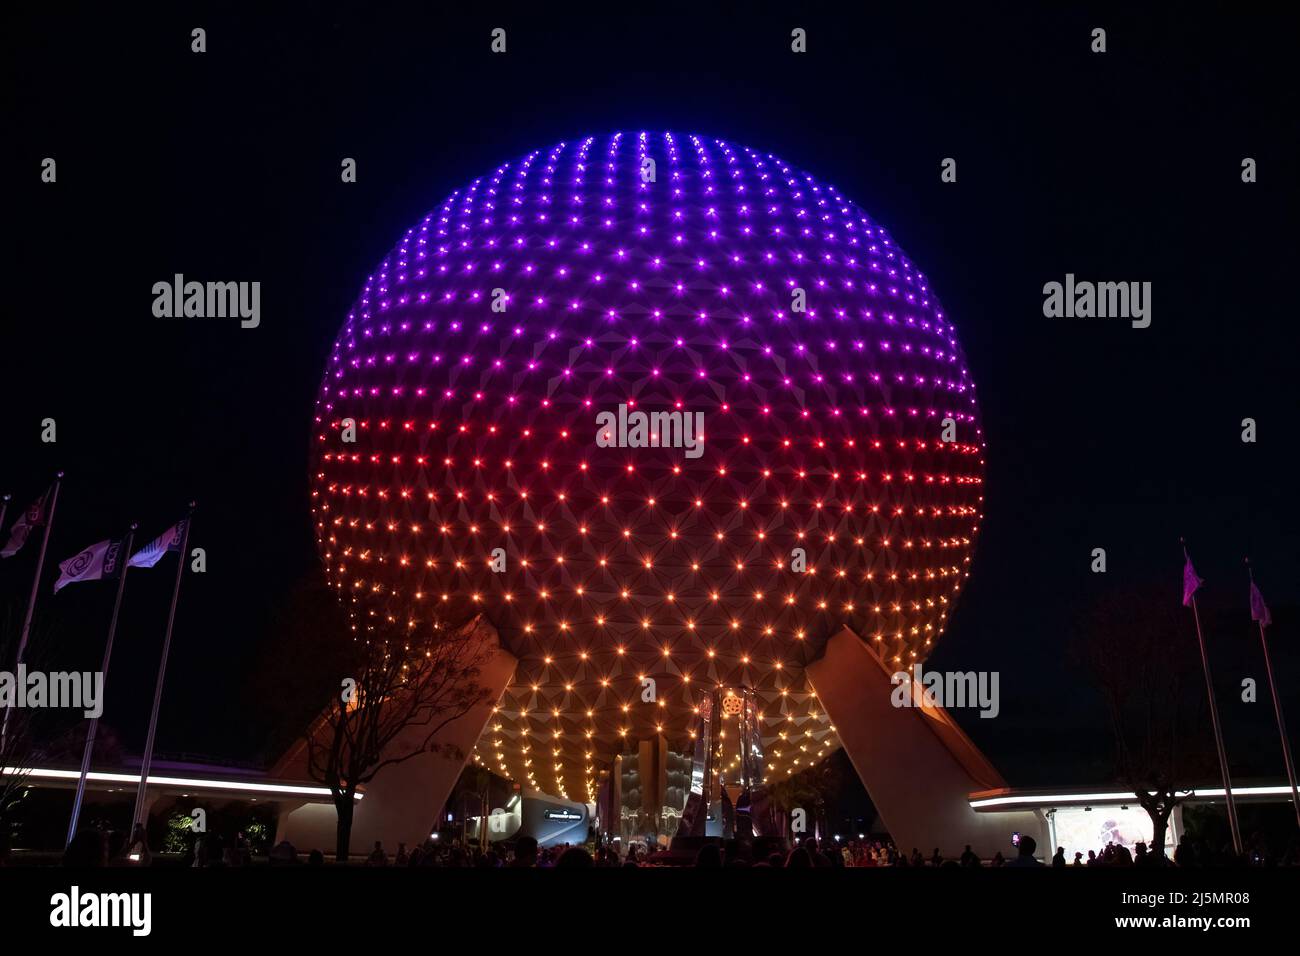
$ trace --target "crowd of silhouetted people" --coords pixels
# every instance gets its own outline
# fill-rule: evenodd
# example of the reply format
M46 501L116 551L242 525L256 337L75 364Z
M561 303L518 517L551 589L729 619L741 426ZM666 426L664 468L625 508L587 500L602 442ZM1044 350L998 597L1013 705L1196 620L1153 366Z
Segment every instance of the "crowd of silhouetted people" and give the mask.
M1244 855L1194 839L1184 839L1168 857L1139 842L1132 849L1113 842L1098 850L1078 851L1067 861L1065 848L1059 846L1048 862L1038 859L1036 840L1025 835L1013 852L982 858L968 846L956 857L944 857L936 847L928 857L917 848L906 854L887 840L801 838L786 850L739 842L709 843L687 854L647 840L598 842L592 850L586 845L539 846L534 837L522 836L484 848L472 841L428 839L408 849L402 842L391 855L379 841L363 863L372 867L517 868L663 867L668 866L782 868L856 868L861 867L930 868L1025 867L1048 868L1300 866L1300 842L1295 842L1281 855L1271 852L1261 838L1255 837ZM71 867L150 866L154 859L144 828L136 824L128 839L123 831L81 830L67 847L61 862ZM229 838L216 834L196 834L173 864L198 868L253 866L254 847L242 831ZM268 850L265 861L272 866L324 866L327 857L318 848L303 854L285 839ZM4 847L0 847L0 867L8 863Z
M151 866L154 856L150 849L145 828L136 823L128 840L122 831L90 829L83 829L70 841L62 857L62 865L74 867L131 866ZM240 831L229 839L217 834L197 835L180 856L179 865L199 867L236 867L253 865L253 845L244 833Z
M403 842L391 856L378 841L366 861L367 866L478 868L619 868L693 865L698 868L744 867L759 868L945 867L950 868L1008 867L1019 868L1165 866L1300 865L1300 845L1293 845L1281 859L1260 852L1235 858L1230 848L1215 852L1199 841L1183 840L1171 858L1148 850L1140 841L1133 850L1113 842L1099 851L1075 852L1073 862L1066 862L1064 848L1060 846L1048 864L1038 859L1036 840L1023 836L1015 852L1006 857L999 851L985 861L967 845L959 856L945 858L936 847L928 857L915 848L907 855L885 840L828 840L809 837L797 841L790 849L755 852L754 845L708 843L695 851L692 858L652 842L602 843L591 850L587 846L564 844L542 849L533 837L521 836L510 842L487 847L429 839L409 850ZM298 852L284 841L270 852L272 864L296 862ZM319 851L311 852L308 863L324 863Z

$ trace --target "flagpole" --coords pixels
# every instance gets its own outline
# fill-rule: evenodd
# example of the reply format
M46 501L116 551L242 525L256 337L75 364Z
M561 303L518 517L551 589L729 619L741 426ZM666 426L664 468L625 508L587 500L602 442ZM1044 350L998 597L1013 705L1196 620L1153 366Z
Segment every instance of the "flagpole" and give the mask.
M43 565L54 518L61 481L64 474L61 470L56 476L51 495L49 511L45 517L42 541L19 641L16 664L22 663L25 649L28 642Z
M23 624L21 629L15 662L15 672L22 663L30 632L39 585L56 508L59 489L64 473L60 470L57 474L51 493L48 513L44 517L44 531ZM0 722L0 752L3 748L12 708L6 707L3 718Z
M173 593L155 690L145 749L140 770L140 777L133 816L132 825L143 822L142 816L148 776L150 772L160 704L179 593L184 568L188 555L187 547L192 518L196 505L192 500L186 519L178 556L178 564Z
M1297 779L1294 761L1289 743L1284 716L1273 672L1263 618L1257 620L1269 684L1275 711L1289 785L1292 793L1293 805L1297 818L1297 823L1300 824L1300 792L1297 787ZM1247 558L1247 564L1253 586L1253 571Z
M1287 735L1282 708L1275 682L1264 628L1261 621L1259 627L1267 673L1275 709L1287 773L1298 824L1300 824L1300 792L1298 792L1296 771Z
M101 687L101 708L119 614L124 592L125 580L129 564L134 533L139 525L132 523L118 552L119 572L118 583L101 670L103 683ZM65 846L70 844L76 833L97 731L98 716L91 719L87 733L80 773Z
M1211 677L1206 647L1199 619L1198 605L1193 591L1190 598L1193 611L1210 709L1227 810L1235 853L1240 856L1243 849L1234 799L1231 788L1226 752L1220 726L1217 704ZM1184 540L1183 542L1185 560L1190 563Z

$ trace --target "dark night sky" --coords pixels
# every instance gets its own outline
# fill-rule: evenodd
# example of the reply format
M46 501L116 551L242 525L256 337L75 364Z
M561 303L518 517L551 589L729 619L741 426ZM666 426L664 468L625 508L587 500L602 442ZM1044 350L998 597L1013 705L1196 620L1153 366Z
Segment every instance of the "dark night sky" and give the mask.
M186 578L158 748L252 758L263 736L240 693L275 609L315 560L307 509L307 425L326 352L359 286L404 229L464 182L525 151L589 132L666 128L715 135L774 152L857 200L925 270L958 327L978 385L988 446L987 514L969 585L932 665L1001 671L1000 720L960 719L1015 785L1086 782L1103 776L1110 745L1099 701L1066 665L1065 637L1106 588L1144 587L1154 600L1177 602L1183 533L1207 582L1206 609L1226 613L1210 637L1232 749L1265 740L1264 763L1243 768L1277 775L1267 704L1241 705L1233 689L1243 675L1262 678L1257 639L1246 615L1243 555L1252 554L1275 615L1278 674L1300 714L1300 555L1293 452L1297 423L1294 287L1298 247L1296 24L1258 4L1171 12L927 5L842 12L817 6L650 4L591 14L488 12L359 13L357 5L314 4L295 14L83 12L61 3L4 15L7 302L0 339L0 486L21 507L66 469L41 609L53 618L55 663L98 661L112 588L85 584L48 598L53 563L139 519L145 539L174 522L191 496L200 502L192 543L207 549L209 573ZM142 741L171 578L171 561L131 578L105 718L135 747ZM154 319L150 287L173 275L262 281L262 325ZM1041 286L1065 276L1153 282L1153 325L1044 319ZM0 601L22 608L36 549L0 564ZM1091 27L1108 28L1109 53L1088 53ZM809 30L809 54L789 53L791 27ZM358 158L359 183L339 183L341 157ZM509 30L509 53L489 54L489 30ZM208 54L189 53L191 27L208 29ZM1109 574L1089 573L1091 548L1107 548ZM58 184L38 182L42 157L58 159ZM1257 158L1260 182L1240 183L1241 157ZM957 158L959 183L940 183L939 161ZM1259 443L1240 442L1240 420L1258 419ZM58 444L40 443L39 421L57 419Z

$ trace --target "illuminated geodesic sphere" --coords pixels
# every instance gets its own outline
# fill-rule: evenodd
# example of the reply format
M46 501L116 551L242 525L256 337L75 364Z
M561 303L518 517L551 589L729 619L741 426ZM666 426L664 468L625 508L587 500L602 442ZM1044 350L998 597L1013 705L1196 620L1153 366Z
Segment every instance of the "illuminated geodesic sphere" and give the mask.
M334 344L315 411L312 505L319 544L333 584L397 609L411 621L487 619L521 664L475 756L492 769L545 790L585 798L609 756L656 732L684 743L699 696L719 684L754 687L762 700L769 768L776 774L808 765L835 745L834 733L802 675L829 636L848 625L893 664L927 657L967 575L983 502L983 442L973 386L953 327L926 280L875 222L840 193L772 156L716 139L671 133L615 133L535 151L458 190L405 234L367 282ZM654 680L654 701L643 701L646 676Z

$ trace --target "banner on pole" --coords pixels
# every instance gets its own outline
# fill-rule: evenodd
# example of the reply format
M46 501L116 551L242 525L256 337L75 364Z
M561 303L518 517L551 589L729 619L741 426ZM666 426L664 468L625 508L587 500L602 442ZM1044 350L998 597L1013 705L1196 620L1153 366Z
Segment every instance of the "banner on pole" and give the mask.
M1251 619L1264 627L1271 626L1271 614L1258 588L1252 580L1250 584L1250 599Z
M73 557L59 563L60 575L54 585L54 594L70 583L115 578L120 569L120 554L122 543L109 540L105 540L92 545Z
M44 525L46 518L46 503L50 497L49 490L23 512L12 527L10 537L4 548L0 550L0 557L10 557L17 553L25 543L32 529Z
M1190 607L1195 593L1204 582L1196 573L1189 556L1185 560L1183 583L1183 606Z
M184 519L150 542L130 557L128 564L132 567L150 568L156 565L167 552L180 552L188 519Z

